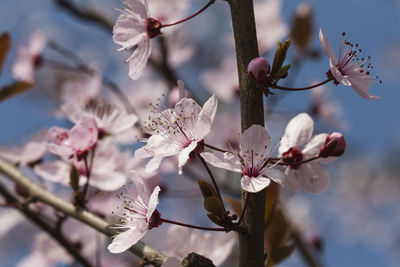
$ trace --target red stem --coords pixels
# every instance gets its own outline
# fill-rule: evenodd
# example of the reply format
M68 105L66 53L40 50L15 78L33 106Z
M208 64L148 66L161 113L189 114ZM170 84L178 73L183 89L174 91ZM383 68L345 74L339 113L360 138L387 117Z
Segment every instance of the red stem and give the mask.
M192 18L198 15L204 11L216 1L214 0L210 0L204 7L192 15L186 18L173 23L166 24L162 24L161 27L162 28L171 26L179 24L191 19Z
M285 87L277 85L273 85L272 88L277 89L289 91L299 91L306 90L318 87L333 80L333 78L330 78L326 80L317 84L306 87L297 88L293 88Z
M221 228L205 227L193 225L179 222L166 219L162 218L161 217L161 221L167 223L178 225L189 228L204 230L215 231L226 231L226 229L225 228Z

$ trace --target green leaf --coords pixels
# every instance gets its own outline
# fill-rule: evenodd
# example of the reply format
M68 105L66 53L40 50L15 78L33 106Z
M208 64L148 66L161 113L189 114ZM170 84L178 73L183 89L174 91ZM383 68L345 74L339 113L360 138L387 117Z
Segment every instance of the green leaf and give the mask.
M5 32L0 35L0 72L1 74L3 64L4 64L5 59L7 55L10 45L10 37L8 33L6 32Z
M15 95L23 93L32 87L32 84L28 82L20 81L18 81L13 84L5 86L0 90L0 102L5 100Z
M212 186L208 183L201 180L199 180L197 181L200 188L202 194L205 200L208 197L214 196L217 197L217 194Z
M212 196L211 197L207 197L204 201L204 207L208 212L219 217L223 215L225 211L225 210L221 201L219 198Z
M208 218L213 222L218 225L222 226L221 219L220 221L219 217L210 213L207 213Z
M285 76L288 72L291 66L290 64L283 66L279 71L277 75L277 77L281 78L281 77Z
M290 39L287 39L283 44L280 42L278 42L278 44L274 58L271 72L271 76L274 78L281 78L276 74L278 74L285 60L287 51L290 46Z
M74 191L75 193L79 188L80 174L79 172L73 164L71 164L71 166L69 176L70 179L69 184Z

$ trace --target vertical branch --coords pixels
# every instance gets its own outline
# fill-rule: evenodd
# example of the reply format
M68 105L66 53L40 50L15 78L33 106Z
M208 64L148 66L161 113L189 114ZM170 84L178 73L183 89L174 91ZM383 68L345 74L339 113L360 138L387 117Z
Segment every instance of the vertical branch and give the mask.
M241 118L241 122L242 132L253 124L264 125L263 97L262 92L249 77L247 71L247 64L254 58L259 56L254 15L253 4L253 0L228 0L230 6L235 42L237 62L239 77L240 96ZM240 258L240 262L239 266L244 267L250 266L258 267L264 266L264 229L265 189L257 193L249 193L242 190L242 206L244 206L247 198L247 210L242 221L242 225L245 229L244 233L239 233Z

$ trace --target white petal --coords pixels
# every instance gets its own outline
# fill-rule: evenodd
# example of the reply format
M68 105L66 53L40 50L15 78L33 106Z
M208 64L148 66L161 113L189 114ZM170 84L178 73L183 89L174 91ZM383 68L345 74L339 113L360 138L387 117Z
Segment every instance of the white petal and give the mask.
M147 163L145 167L145 172L147 173L151 173L158 169L164 156L156 156Z
M115 25L113 29L113 38L114 42L122 46L122 49L129 49L133 47L139 43L142 39L146 38L146 27L145 22L139 19L135 19L135 18L129 15L123 14L117 20Z
M285 133L281 140L279 150L279 154L281 155L292 147L300 148L304 144L311 138L313 130L313 120L309 115L305 113L301 113L290 120L285 130Z
M156 205L157 206L159 202L158 199L159 193L161 190L159 186L156 186L153 191L149 199L148 204L148 208L147 206L148 211L146 215L147 220L149 221L153 213L156 209Z
M321 165L314 163L305 163L307 164L302 164L298 171L299 171L300 181L303 189L307 192L313 194L317 194L322 192L327 189L330 181L330 176Z
M307 144L302 151L305 157L305 159L307 159L318 155L320 150L324 145L328 134L324 133L323 134L319 134L314 136Z
M180 151L178 158L178 164L179 174L183 173L182 172L182 167L185 165L189 158L190 153L196 148L197 144L197 142L196 141L192 141L189 146Z
M108 172L101 175L97 174L94 172L91 177L89 183L90 185L99 189L103 191L114 191L120 188L126 183L126 179L127 179L126 175L122 173L114 171L115 172L110 172L110 169Z
M328 39L325 34L324 35L321 28L319 34L319 39L322 47L325 53L330 60L335 64L333 65L337 65L337 59L334 53L331 45L328 40Z
M137 80L141 75L142 74L147 62L151 52L151 40L148 38L141 38L143 39L139 42L137 47L131 56L127 61L129 61L129 77L134 80Z
M240 162L236 159L234 158L232 153L225 153L224 158L222 159L211 153L207 152L204 152L200 154L207 162L213 166L218 168L222 168L228 170L241 173L242 171L240 167Z
M285 175L279 170L275 168L266 168L263 173L263 175L267 177L275 182L279 184L281 184L284 179L285 179Z
M263 164L264 159L269 156L270 152L270 137L267 131L263 126L257 125L253 125L245 130L242 134L240 138L240 146L241 154L245 159L250 160L252 156L249 156L249 153L254 152L254 160L256 161L258 159L262 161L261 164ZM249 163L252 165L257 163L253 163Z
M294 170L287 167L285 170L285 177L282 183L282 186L287 190L290 192L296 192L301 190L301 185L299 180L297 177L298 170Z
M113 253L119 253L123 252L128 249L133 245L135 244L145 235L146 231L144 232L139 231L139 227L135 225L131 227L127 231L120 233L114 237L111 244L107 247L110 252Z
M270 183L270 179L262 176L254 177L243 176L241 179L241 185L242 189L247 191L248 192L255 193L260 191L267 187Z
M145 20L149 17L148 10L148 5L146 0L126 0L126 3L128 6L133 12L135 14L139 15L141 19Z
M350 85L356 92L358 94L362 97L366 99L370 99L371 100L376 99L380 99L382 98L378 96L374 96L368 93L368 89L369 89L371 83L371 79L369 75L363 75L360 77L356 77L358 78L352 77L348 77L348 79L351 85Z
M211 129L211 125L215 117L215 115L217 110L218 100L217 98L214 94L204 105L198 116L198 120L193 130L194 134L194 138L198 140L202 140L210 131Z
M34 171L35 173L44 179L49 181L54 182L60 183L67 186L69 185L69 176L70 166L66 163L63 161L55 161L51 162L47 162L36 165L35 164Z

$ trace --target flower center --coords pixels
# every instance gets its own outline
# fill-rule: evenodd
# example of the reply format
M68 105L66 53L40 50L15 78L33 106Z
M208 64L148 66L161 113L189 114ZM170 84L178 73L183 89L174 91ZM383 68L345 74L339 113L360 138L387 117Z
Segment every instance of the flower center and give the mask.
M297 148L296 147L292 147L286 152L282 154L283 162L287 164L288 164L289 168L296 169L298 169L300 166L302 161L304 157L303 153Z
M155 210L151 216L149 222L149 230L153 229L152 228L160 226L162 224L161 213L156 210Z
M152 18L148 18L146 21L146 28L148 37L152 39L161 34L161 29L162 25L160 21Z

